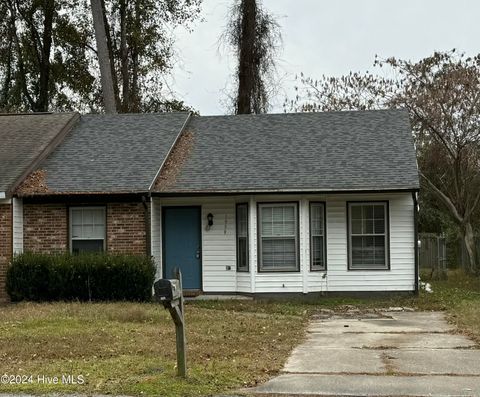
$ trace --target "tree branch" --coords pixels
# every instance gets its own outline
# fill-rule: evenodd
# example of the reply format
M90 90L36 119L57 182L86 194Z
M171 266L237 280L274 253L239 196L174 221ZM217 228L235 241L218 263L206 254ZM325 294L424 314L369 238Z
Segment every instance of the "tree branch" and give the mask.
M448 208L452 214L459 224L462 224L464 219L460 215L457 210L457 209L449 197L444 194L440 189L438 189L432 181L420 171L420 176L426 181L429 186L438 196L444 203Z

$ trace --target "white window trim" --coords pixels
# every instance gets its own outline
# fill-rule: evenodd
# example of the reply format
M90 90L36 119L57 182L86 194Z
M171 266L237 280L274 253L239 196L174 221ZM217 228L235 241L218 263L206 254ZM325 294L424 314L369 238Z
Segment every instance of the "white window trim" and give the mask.
M87 240L102 240L99 238L90 239L86 238L73 238L73 233L72 231L73 227L72 216L73 210L93 210L97 209L98 210L102 210L105 222L105 234L103 238L103 251L106 251L107 227L106 210L106 206L70 206L69 209L69 250L71 254L73 251L73 240L80 240L82 241Z
M261 273L296 273L300 272L299 249L299 223L298 202L264 202L262 203L258 203L257 226L258 242L258 272ZM261 223L262 223L262 209L266 207L294 207L295 231L295 268L292 267L271 269L271 268L263 269L263 251ZM282 238L288 237L287 235Z
M347 203L348 219L348 270L351 271L360 271L364 270L373 271L390 271L390 232L389 228L390 224L389 217L389 203L386 199L381 201L367 201L349 202ZM360 267L358 266L352 267L352 236L385 236L385 264L383 267L375 266L364 266ZM352 234L352 221L351 208L355 206L367 206L369 205L384 205L385 216L384 221L384 233L375 233L371 234L367 233L357 234Z
M326 224L326 203L318 201L312 201L309 205L309 228L310 250L310 272L327 271L327 257ZM323 266L314 266L313 261L313 238L318 236L323 237ZM313 218L312 217L312 207L322 207L322 219L323 223L322 227L323 233L314 235L312 225Z

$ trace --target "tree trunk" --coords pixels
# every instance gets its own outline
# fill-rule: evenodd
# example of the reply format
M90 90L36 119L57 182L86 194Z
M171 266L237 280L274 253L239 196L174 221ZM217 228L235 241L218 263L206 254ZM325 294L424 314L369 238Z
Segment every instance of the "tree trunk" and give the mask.
M112 76L111 60L109 56L103 13L103 10L101 0L91 0L91 7L95 34L100 71L104 106L106 114L113 114L117 113L114 88Z
M110 62L110 67L111 71L112 79L117 111L121 108L121 103L119 93L119 88L118 81L115 68L115 64L114 60L115 60L113 44L111 37L110 30L110 26L108 22L106 9L105 4L105 0L101 0L102 10L103 19L108 51Z
M130 86L129 77L128 51L127 44L127 30L126 23L127 18L126 14L127 8L126 0L120 0L120 47L121 65L122 87L122 96L123 100L122 107L122 112L129 112L129 103L130 95L129 90Z
M238 81L237 114L248 114L252 113L252 98L254 83L257 76L255 76L254 59L256 28L256 19L257 9L256 0L242 0L241 7L242 18L240 55L238 73Z
M469 264L468 271L470 273L477 273L479 269L477 267L477 254L476 249L475 238L472 226L470 222L467 222L462 229L463 238L468 256L469 260Z
M53 19L55 11L55 5L54 0L48 0L44 2L44 27L42 40L43 44L41 50L39 69L40 74L39 83L39 96L37 102L35 111L42 112L48 111L49 99L50 62L50 57L52 41L52 35Z

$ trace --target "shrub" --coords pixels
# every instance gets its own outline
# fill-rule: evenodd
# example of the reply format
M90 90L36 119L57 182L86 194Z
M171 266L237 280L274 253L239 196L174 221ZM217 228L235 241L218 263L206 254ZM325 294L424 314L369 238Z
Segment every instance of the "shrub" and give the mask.
M12 301L30 300L35 301L75 300L86 301L93 300L97 301L114 300L145 301L150 300L155 273L155 267L152 259L145 256L100 254L96 253L87 253L75 255L69 254L55 254L26 253L15 256L7 273L7 291Z

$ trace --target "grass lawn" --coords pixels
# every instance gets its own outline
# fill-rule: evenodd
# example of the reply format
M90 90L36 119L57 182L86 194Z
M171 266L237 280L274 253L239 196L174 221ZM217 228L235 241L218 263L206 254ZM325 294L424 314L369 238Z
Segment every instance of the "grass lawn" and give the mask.
M196 396L220 393L261 382L279 372L292 348L303 339L308 317L320 308L345 310L345 305L354 305L362 309L395 306L408 306L423 310L446 310L449 319L457 325L460 332L466 332L480 343L480 280L471 280L459 274L451 274L448 281L432 281L433 294L422 292L418 298L408 296L380 299L322 298L314 302L222 301L199 301L187 303L186 309L189 379L185 381L175 377L175 346L174 328L167 311L155 304L115 303L62 303L44 304L24 303L0 307L0 375L6 374L33 375L34 383L19 385L0 384L0 392L23 392L42 393L51 392L110 393L132 395ZM60 376L64 374L83 375L86 381L83 385L51 385L37 383L37 375Z

